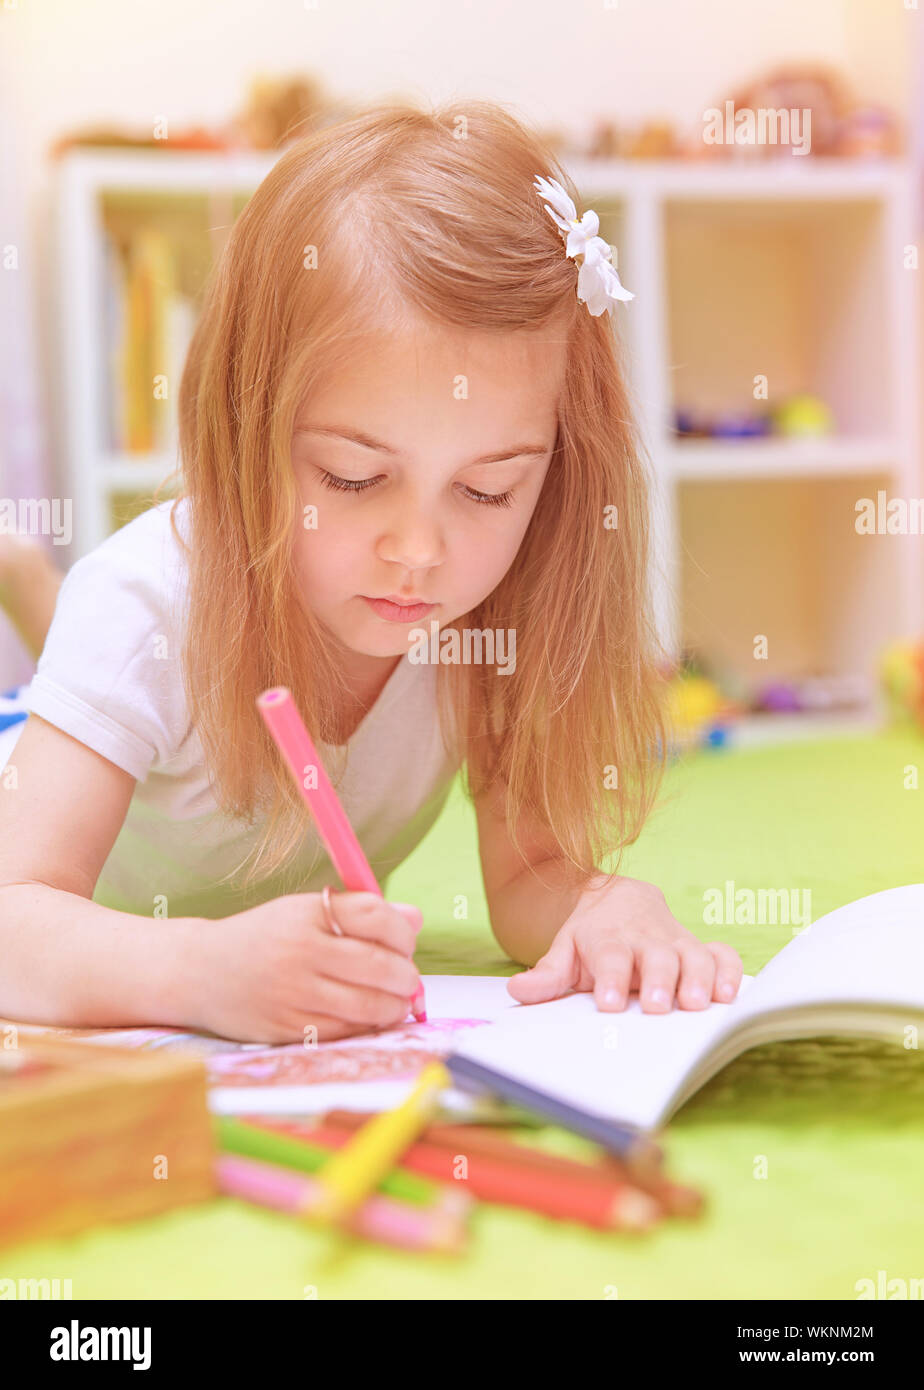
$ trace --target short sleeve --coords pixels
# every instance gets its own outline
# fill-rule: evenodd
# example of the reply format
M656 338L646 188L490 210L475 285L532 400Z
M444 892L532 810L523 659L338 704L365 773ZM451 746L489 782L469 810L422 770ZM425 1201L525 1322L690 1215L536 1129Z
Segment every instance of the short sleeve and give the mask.
M164 531L171 525L165 503L129 523L72 566L62 581L52 622L26 699L30 710L144 782L151 769L171 760L187 732L187 708L181 673L181 653L176 618L176 567Z

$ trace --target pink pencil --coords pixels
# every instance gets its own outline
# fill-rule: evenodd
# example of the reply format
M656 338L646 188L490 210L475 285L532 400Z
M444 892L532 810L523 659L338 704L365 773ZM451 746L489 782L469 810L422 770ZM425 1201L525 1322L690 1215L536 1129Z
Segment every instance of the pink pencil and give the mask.
M452 1206L419 1207L374 1193L362 1203L348 1223L348 1230L363 1237L406 1249L460 1251L465 1241L464 1213L468 1205L468 1195L452 1192L448 1196L458 1200ZM295 1214L303 1212L311 1199L318 1196L321 1184L310 1176L263 1161L221 1153L215 1160L216 1180L220 1191L261 1205Z
M323 766L310 736L287 687L275 687L264 692L257 698L257 705L271 734L292 772L304 801L313 817L322 840L346 890L371 892L383 896L375 877ZM424 990L422 984L410 1003L415 1021L426 1021ZM305 773L309 767L315 768L317 787L305 787Z

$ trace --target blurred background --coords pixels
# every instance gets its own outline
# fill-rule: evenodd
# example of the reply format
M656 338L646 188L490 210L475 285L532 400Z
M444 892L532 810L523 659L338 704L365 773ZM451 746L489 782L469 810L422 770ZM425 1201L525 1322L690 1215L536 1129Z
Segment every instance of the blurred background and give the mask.
M4 528L38 529L62 570L138 512L177 463L175 405L182 364L206 276L236 216L288 140L385 97L427 102L486 97L506 102L550 140L618 253L620 277L637 298L617 311L640 420L657 479L655 588L661 633L675 663L675 722L692 743L778 738L897 720L924 729L924 472L920 401L924 27L915 0L599 0L447 6L416 0L292 0L117 3L113 0L0 0L0 318L0 489ZM10 624L0 620L0 687L28 681L34 667Z

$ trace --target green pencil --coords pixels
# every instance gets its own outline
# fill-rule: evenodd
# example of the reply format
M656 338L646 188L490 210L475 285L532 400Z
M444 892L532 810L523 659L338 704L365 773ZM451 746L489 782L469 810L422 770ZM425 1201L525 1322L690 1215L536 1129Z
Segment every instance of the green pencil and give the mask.
M264 1128L257 1123L244 1121L233 1117L215 1117L218 1147L225 1151L278 1164L288 1168L310 1173L318 1172L330 1158L330 1151L308 1141ZM377 1191L422 1206L432 1205L444 1186L400 1168L395 1168L379 1184Z

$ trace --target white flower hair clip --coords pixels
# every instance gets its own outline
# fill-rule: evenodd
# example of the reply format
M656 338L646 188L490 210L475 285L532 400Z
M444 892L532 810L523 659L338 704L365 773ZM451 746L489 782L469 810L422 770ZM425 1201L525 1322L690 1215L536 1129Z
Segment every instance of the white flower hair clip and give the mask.
M577 298L587 304L590 315L598 316L605 312L612 312L616 300L631 301L635 296L622 286L612 261L612 247L598 235L600 217L589 208L579 221L574 203L559 182L537 176L534 185L536 192L548 201L544 206L565 239L566 255L570 258L584 257L578 271Z

